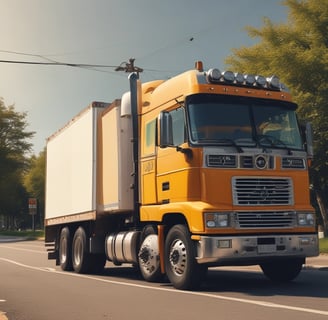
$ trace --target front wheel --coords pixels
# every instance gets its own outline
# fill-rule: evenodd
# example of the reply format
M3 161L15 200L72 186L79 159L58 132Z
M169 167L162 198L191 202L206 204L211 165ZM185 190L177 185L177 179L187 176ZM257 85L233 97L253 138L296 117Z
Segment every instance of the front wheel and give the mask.
M175 288L185 290L197 289L200 286L203 275L201 265L197 264L195 257L195 249L188 230L185 225L176 225L169 230L165 243L165 269L168 278Z
M286 282L294 280L298 276L302 269L304 263L304 259L300 258L295 258L291 259L278 261L273 261L261 264L260 266L265 276L271 280L275 282Z

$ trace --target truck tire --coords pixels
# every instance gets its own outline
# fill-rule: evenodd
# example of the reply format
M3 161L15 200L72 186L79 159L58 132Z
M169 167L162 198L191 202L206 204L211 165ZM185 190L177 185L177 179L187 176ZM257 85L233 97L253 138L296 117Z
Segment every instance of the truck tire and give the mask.
M61 231L59 241L59 262L60 266L63 271L71 271L72 269L72 243L70 230L68 227L64 227Z
M301 272L304 261L304 258L295 258L291 259L278 261L273 261L261 264L260 266L265 276L272 281L277 282L288 282L294 280L299 274Z
M72 263L74 271L78 273L86 273L89 271L90 261L90 255L87 251L87 246L86 235L85 231L83 227L79 227L76 231L73 238L72 249Z
M149 282L158 282L164 277L161 273L158 243L158 237L156 227L149 225L144 228L142 233L141 240L141 245L139 250L138 257L139 268L142 275L145 280Z
M175 288L185 290L199 289L204 274L202 266L198 264L195 259L195 249L188 230L185 225L176 225L169 230L165 243L165 268L167 276L169 280Z

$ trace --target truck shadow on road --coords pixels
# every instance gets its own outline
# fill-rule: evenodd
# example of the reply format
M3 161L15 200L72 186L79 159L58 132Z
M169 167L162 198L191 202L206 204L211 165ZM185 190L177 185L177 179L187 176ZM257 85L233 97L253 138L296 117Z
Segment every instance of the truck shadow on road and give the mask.
M269 280L260 272L236 270L221 270L217 268L215 269L209 269L207 275L198 291L205 292L213 292L222 294L227 293L239 293L251 296L262 297L283 296L328 298L328 275L327 271L313 270L303 270L296 280L286 283L275 283ZM138 269L133 267L112 267L104 269L103 276L113 277L116 281L120 280L124 281L128 280L137 281L139 284L155 286L173 288L173 287L165 277L161 283L147 283L140 274Z
M275 283L266 278L261 272L233 271L209 270L207 277L202 286L202 291L211 292L229 293L236 292L254 296L290 296L309 297L328 298L328 273L319 271L304 271L293 281L285 283ZM322 280L324 276L327 279L324 284Z

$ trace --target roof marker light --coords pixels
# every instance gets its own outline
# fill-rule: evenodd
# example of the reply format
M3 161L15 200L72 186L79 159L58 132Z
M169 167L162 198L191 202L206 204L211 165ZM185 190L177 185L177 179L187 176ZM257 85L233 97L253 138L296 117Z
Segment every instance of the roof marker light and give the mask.
M221 78L221 73L219 69L214 68L207 71L209 72L206 73L206 77L209 82L219 82Z
M256 84L262 87L264 87L266 84L267 83L266 78L260 75L258 75L254 78L256 79Z
M280 89L281 87L280 81L278 77L274 75L272 76L271 77L267 79L269 86L274 89Z
M235 73L234 76L235 76L235 80L237 84L242 84L244 82L244 78L243 74L239 73Z
M222 72L222 74L224 81L229 82L233 82L235 80L235 76L233 72L231 71L226 71Z
M255 76L250 74L248 76L248 74L244 76L244 78L247 86L248 85L254 85L255 81L256 83Z

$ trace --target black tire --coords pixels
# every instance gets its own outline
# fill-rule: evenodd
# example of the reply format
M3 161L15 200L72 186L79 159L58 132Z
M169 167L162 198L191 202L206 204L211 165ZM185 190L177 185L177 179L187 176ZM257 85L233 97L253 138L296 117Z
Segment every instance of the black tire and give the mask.
M64 227L61 231L59 241L59 262L60 266L63 271L70 271L73 269L72 266L72 243L70 230L68 227Z
M167 276L169 280L175 288L185 290L198 289L204 276L204 268L195 261L195 248L191 239L189 231L185 225L176 225L170 229L166 238L165 245L165 268Z
M260 266L265 276L274 282L288 282L294 280L299 274L301 272L304 261L304 259L300 258L295 258L291 259L278 261L273 261L261 264Z
M163 274L161 273L159 252L157 231L154 226L149 225L145 227L142 233L140 249L138 255L138 259L139 269L142 276L146 281L151 282L159 282L163 279Z
M90 263L90 255L87 250L87 246L86 235L85 230L81 227L79 227L76 231L73 238L72 247L72 263L74 271L78 273L86 273L89 271Z

